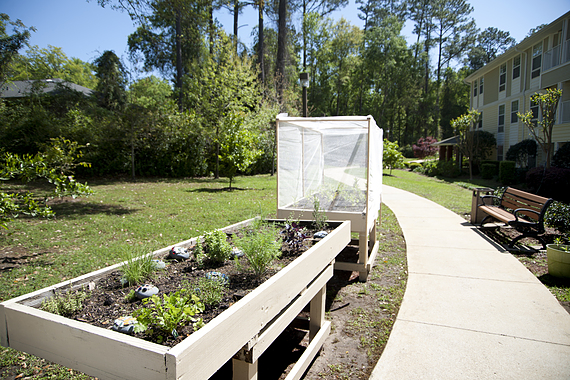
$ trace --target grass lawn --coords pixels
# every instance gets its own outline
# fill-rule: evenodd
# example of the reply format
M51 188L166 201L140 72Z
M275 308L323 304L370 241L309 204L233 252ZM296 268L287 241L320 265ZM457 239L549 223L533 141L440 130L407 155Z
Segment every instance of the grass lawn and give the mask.
M9 224L9 230L0 232L0 258L8 257L15 267L0 271L0 300L5 300L119 262L130 250L140 251L141 246L147 248L149 252L234 223L256 215L274 214L276 209L275 192L276 176L238 177L234 185L237 189L230 191L224 190L228 180L198 179L168 179L128 181L93 181L89 183L96 194L87 198L81 198L53 205L57 217L50 219L39 219L19 218Z
M471 210L471 204L472 192L464 186L454 185L450 187L450 182L438 179L433 177L429 177L405 170L396 170L395 168L390 176L389 170L384 170L383 183L387 185L399 188L416 194L433 201L449 209L462 216L470 215Z

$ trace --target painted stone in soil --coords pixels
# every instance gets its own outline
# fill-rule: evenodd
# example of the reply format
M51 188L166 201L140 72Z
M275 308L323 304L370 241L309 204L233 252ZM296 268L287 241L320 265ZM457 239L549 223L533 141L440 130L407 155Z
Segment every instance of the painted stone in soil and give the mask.
M156 260L152 260L156 269L164 269L166 267L166 263L165 262L161 260L155 259Z
M144 284L146 285L139 286L135 291L135 295L138 299L142 299L150 297L154 295L158 294L159 290L157 287L151 284Z
M125 316L127 317L122 317L115 320L112 329L119 332L127 334L133 334L135 326L138 322L136 319L131 316Z
M219 272L214 271L206 273L206 278L213 280L215 280L220 281L220 282L225 284L229 284L229 277L225 274Z
M236 247L232 247L232 254L231 252L232 257L242 257L244 256L244 252L240 249Z
M170 251L169 250L168 258L171 259L176 259L185 260L189 258L190 254L189 250L183 247L172 247Z
M321 239L327 236L328 234L328 232L324 231L319 231L314 234L314 238Z

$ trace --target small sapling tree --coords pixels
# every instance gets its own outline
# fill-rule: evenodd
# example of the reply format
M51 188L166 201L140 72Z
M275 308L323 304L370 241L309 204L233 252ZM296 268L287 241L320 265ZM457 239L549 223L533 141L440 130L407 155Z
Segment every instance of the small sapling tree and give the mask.
M556 118L556 112L562 93L562 89L552 89L548 88L545 93L536 93L531 96L531 101L539 106L541 112L542 120L530 110L523 114L517 113L518 116L528 129L531 134L538 143L545 155L546 159L546 168L550 168L553 148L552 139L553 129Z
M402 154L399 150L398 144L394 142L390 142L390 141L384 138L383 147L383 162L384 168L389 168L391 176L393 167L394 168L402 167L404 158Z

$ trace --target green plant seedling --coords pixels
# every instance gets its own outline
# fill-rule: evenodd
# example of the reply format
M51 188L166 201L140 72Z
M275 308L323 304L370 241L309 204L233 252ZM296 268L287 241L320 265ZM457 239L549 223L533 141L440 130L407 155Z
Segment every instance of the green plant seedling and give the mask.
M67 317L79 310L83 309L83 302L88 296L87 292L83 291L74 291L70 290L63 294L57 294L52 297L46 299L41 303L40 309L51 313Z
M158 333L158 343L162 343L168 336L178 337L177 327L188 323L192 323L195 330L203 326L203 322L201 318L195 318L194 316L204 311L204 306L199 297L190 293L187 289L183 289L168 295L164 294L162 300L159 296L155 295L143 300L144 307L135 311L133 315L141 325L141 331L144 331L151 335Z
M237 239L235 244L243 251L251 268L256 276L259 277L264 274L273 261L281 255L281 239L277 230L272 226L266 226Z
M229 259L232 251L231 246L227 240L226 234L220 230L215 230L204 235L204 249L208 258L216 263L222 263Z

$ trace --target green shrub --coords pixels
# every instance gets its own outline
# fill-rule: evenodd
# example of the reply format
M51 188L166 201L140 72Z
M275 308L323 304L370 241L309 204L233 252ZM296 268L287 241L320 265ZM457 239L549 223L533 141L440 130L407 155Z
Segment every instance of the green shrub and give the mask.
M410 163L406 163L406 165L410 171L414 171L414 169L423 167L422 166L422 164L417 162L408 162Z
M438 166L437 165L437 161L433 160L429 160L431 161L425 161L422 163L423 173L429 176L435 176L439 174Z
M483 165L482 163L481 176L484 179L491 179L494 177L496 170L495 165L490 163L484 163Z
M563 145L557 150L552 159L552 166L554 166L560 168L570 169L570 142L567 142L567 143Z
M570 188L570 169L554 167L547 169L543 167L537 167L528 171L526 177L526 184L530 191L541 196L551 198L560 202L570 203L570 191L567 190Z
M399 150L405 158L414 158L414 152L412 146L409 144L405 146L399 148Z
M460 169L455 161L439 161L437 165L438 171L438 175L449 178L454 178L460 175L461 174L461 170Z
M204 249L205 253L208 258L216 263L222 263L229 259L231 255L232 250L231 246L227 240L226 233L220 230L216 230L205 234L203 239Z
M536 156L537 150L537 142L531 139L526 139L510 147L507 152L505 158L509 161L515 161L518 167L528 168L528 161L530 156Z
M547 226L558 229L562 233L566 235L570 235L570 204L566 204L558 201L554 201L549 207L546 212L544 221Z
M503 184L507 185L515 182L517 177L516 164L514 161L501 161L499 168L499 181Z
M272 226L267 226L251 232L236 240L235 245L243 251L246 258L255 275L259 277L264 274L273 261L281 256L281 248L282 242L278 231Z
M489 166L487 166L487 171L486 175L492 175L488 179L493 177L499 174L499 165L500 161L494 160L482 160L480 166L480 172L482 176L483 174L483 165L490 165L493 167L492 171ZM489 174L490 169L491 171Z

